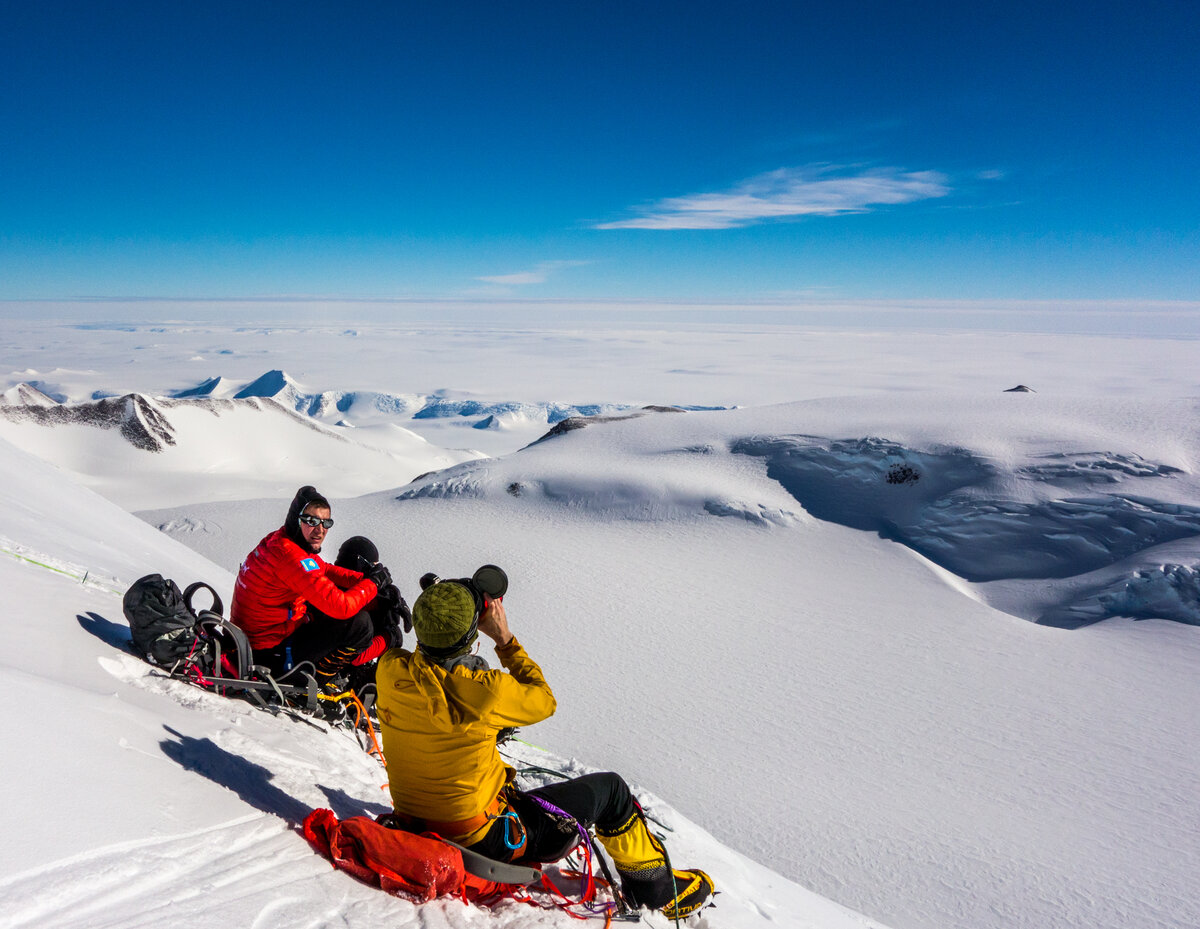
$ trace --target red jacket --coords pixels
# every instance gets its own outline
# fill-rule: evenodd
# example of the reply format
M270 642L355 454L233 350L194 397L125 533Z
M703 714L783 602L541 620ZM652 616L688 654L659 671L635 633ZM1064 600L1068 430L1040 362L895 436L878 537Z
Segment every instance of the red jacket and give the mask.
M285 534L281 527L264 538L242 563L236 582L231 609L231 621L247 633L252 648L263 649L277 646L306 621L306 604L311 603L316 609L336 619L347 619L354 616L377 596L376 585L360 573L325 563L319 556L305 551Z

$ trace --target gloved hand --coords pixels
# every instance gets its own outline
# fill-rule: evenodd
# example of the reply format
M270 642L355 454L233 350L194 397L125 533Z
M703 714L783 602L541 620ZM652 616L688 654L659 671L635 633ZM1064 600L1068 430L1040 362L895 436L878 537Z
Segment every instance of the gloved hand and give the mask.
M398 589L393 584L380 590L375 603L371 608L373 617L377 618L377 628L381 629L385 628L392 641L392 647L400 646L402 639L401 625L404 632L411 632L412 628L411 610Z
M381 563L373 566L367 573L367 578L376 584L377 590L381 591L386 587L392 583L391 575L387 568Z
M381 630L381 634L387 642L387 648L393 648L400 647L403 643L403 634L399 626L393 624L385 627Z
M396 586L392 584L380 589L377 594L377 598L372 605L372 614L378 612L386 616L387 622L397 625L407 617L411 623L411 611Z

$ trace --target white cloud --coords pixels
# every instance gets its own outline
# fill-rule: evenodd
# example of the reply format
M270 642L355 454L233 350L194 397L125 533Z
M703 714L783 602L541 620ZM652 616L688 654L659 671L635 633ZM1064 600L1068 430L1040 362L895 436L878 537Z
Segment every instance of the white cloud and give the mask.
M697 194L662 200L645 208L636 217L595 225L599 229L722 229L746 226L769 220L809 215L827 216L866 212L873 206L900 204L945 196L951 192L946 175L934 171L904 172L894 168L872 169L853 174L834 166L810 166L803 168L784 168L748 179L729 191Z
M490 276L483 276L476 279L489 283L508 286L513 285L528 285L545 283L552 274L561 269L585 265L591 262L585 261L560 260L540 262L534 269L506 274Z
M548 277L548 273L540 270L513 273L511 274L480 277L477 279L485 282L506 285L521 285L545 283Z

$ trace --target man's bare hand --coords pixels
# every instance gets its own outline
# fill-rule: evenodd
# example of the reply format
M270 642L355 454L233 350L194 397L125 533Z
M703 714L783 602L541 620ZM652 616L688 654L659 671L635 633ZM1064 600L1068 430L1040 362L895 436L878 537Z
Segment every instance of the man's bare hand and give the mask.
M492 639L498 647L506 645L512 640L513 636L509 629L503 602L498 599L491 599L487 607L481 615L478 626L479 631Z

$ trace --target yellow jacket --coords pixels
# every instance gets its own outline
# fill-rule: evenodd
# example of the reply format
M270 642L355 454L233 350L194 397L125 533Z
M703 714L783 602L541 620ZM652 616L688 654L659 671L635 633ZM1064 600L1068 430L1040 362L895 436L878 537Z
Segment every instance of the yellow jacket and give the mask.
M512 774L497 752L495 737L504 727L529 725L550 717L556 710L555 699L538 666L515 639L495 650L507 673L499 670L469 671L459 666L448 672L421 654L392 648L381 657L376 674L378 714L395 812L430 821L455 822L479 816L496 798Z

